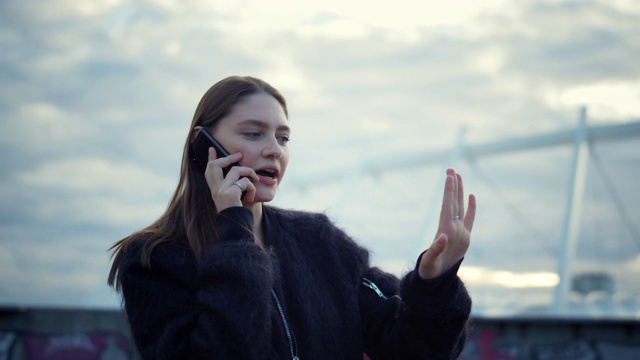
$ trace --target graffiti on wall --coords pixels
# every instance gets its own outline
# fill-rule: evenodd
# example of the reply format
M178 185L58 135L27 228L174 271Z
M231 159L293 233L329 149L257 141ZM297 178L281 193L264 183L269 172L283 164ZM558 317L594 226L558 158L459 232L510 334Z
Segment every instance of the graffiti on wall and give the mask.
M547 360L635 360L640 359L640 343L618 343L577 338L570 341L558 343L528 343L522 338L517 339L501 337L498 332L491 330L481 330L472 333L459 360L511 360L524 359ZM44 334L30 333L0 332L0 360L28 359L33 360L60 360L64 359L85 360L107 360L136 359L134 347L126 337L118 333L93 333Z
M12 333L4 333L0 332L0 360L8 360L9 358L9 352L12 345L16 336Z
M540 343L525 345L523 338L516 341L504 339L497 332L490 330L483 330L473 333L468 339L464 350L459 359L464 360L511 360L524 359L547 360L635 360L640 359L640 344L607 342L603 341L590 341L586 339L579 338L566 342L550 344Z
M0 360L26 359L33 360L60 360L64 359L87 360L135 359L135 353L128 339L119 333L104 333L90 334L80 333L58 334L44 334L0 332Z

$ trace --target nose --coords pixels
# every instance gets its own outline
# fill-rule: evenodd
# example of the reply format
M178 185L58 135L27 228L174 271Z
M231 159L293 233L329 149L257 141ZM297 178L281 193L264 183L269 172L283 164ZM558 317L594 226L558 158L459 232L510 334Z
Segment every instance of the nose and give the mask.
M276 159L278 159L283 156L283 151L282 147L279 143L277 138L271 138L267 143L264 149L263 150L263 156L266 157L272 157Z

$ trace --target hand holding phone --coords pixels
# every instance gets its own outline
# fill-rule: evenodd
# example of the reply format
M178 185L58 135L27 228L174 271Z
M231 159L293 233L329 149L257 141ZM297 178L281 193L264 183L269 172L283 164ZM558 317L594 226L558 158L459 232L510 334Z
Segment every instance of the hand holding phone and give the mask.
M190 151L190 157L197 169L204 175L209 159L208 153L210 146L214 148L217 154L217 158L229 156L229 152L204 128L201 128L196 136L195 140L191 146ZM229 170L234 166L239 166L239 163L235 163L228 166L223 169L223 175L225 178Z
M190 157L197 169L204 175L209 159L209 148L213 147L217 153L217 158L226 157L230 155L228 151L204 128L201 128L196 136L196 138L190 148ZM231 168L235 166L240 166L240 163L235 163L223 168L223 177L226 177ZM245 189L241 196L241 200L243 200L247 192ZM254 181L249 177L248 177L251 182Z

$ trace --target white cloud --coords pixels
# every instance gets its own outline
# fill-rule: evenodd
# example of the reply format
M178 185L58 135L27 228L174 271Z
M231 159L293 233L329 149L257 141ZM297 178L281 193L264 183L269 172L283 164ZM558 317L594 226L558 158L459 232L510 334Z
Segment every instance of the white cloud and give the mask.
M69 123L69 115L55 105L50 103L39 102L37 103L31 103L25 104L20 108L21 117L27 121L33 121L33 126L36 127L46 126L48 127L68 125Z
M551 288L556 286L560 280L556 273L548 272L530 272L518 273L510 271L498 270L493 270L488 268L472 266L462 266L459 272L461 278L472 286L484 285L493 286L502 286L508 288L534 288L538 287Z
M333 13L340 17L373 27L394 29L406 31L412 31L424 27L453 26L462 26L468 24L487 11L492 11L505 5L506 1L497 0L478 2L465 2L464 6L454 2L446 1L426 1L404 0L393 2L391 12L389 3L373 1L364 5L358 1L319 1L312 1L311 7L308 2L302 3L291 1L279 1L265 6L277 7L281 2L281 8L287 8L296 3L298 4L293 11L300 12L305 11L319 13Z
M80 4L67 0L54 0L42 3L38 1L24 1L19 8L33 17L40 21L53 22L83 18L84 17L94 19L106 15L111 11L124 3L124 0L107 0L91 2L84 2Z
M336 39L351 38L364 38L369 34L369 30L366 26L341 18L337 18L324 22L321 24L310 24L301 26L296 33L303 37L314 37L319 36Z
M9 247L5 246L0 254L0 283L4 289L12 289L0 295L0 301L4 303L39 305L68 305L71 301L67 297L82 297L83 293L94 290L99 284L106 281L101 267L106 261L106 250L96 251L91 241L96 239L85 238L81 239L85 245L80 245L76 242L66 240L42 242L34 242L29 239L16 243ZM22 294L28 294L29 298L25 299Z
M597 82L595 83L582 85L567 88L558 95L554 105L557 106L587 106L589 110L589 116L609 120L614 120L634 118L640 118L640 81L634 80L624 82L620 81Z
M451 29L456 28L463 30L485 13L503 9L508 2L503 0L497 0L478 2L465 2L464 7L452 2L435 0L431 1L400 0L393 3L393 11L390 11L389 4L375 1L364 4L358 1L322 1L316 0L303 2L287 0L267 1L252 0L241 3L226 1L205 3L192 1L179 5L173 1L155 2L161 7L171 12L189 13L193 12L220 15L215 28L228 33L239 34L248 37L262 37L276 33L292 31L301 36L318 36L329 39L362 38L370 34L377 29L388 31L394 39L414 41L420 29L425 28Z
M65 49L63 50L54 49L39 57L31 60L25 65L36 74L42 76L54 73L64 72L74 68L83 61L87 59L91 52L91 48L85 44L83 44L84 36L76 34L66 34L57 39L50 39L50 42L57 43L49 45ZM72 48L71 44L80 44Z
M490 45L485 48L480 50L477 55L470 62L475 69L479 72L488 74L494 76L500 76L500 72L504 66L506 60L506 56L504 52L504 49L498 46L492 46Z
M158 191L162 192L171 187L171 181L159 175L134 164L118 163L98 158L75 158L48 163L33 172L17 174L17 180L36 187L42 187L51 190L72 190L80 193L103 192L111 193L116 192L125 192L121 195L128 196L134 194L146 197L154 194ZM123 182L130 186L122 186ZM149 182L150 178L154 181Z
M13 181L21 185L28 192L24 197L41 199L34 213L45 221L54 221L62 216L78 223L88 222L98 224L128 226L136 224L150 223L161 214L175 185L174 180L163 175L143 168L138 165L125 163L118 163L98 158L75 158L48 163L33 171L14 174ZM53 194L66 194L58 198Z
M81 143L83 138L90 138L96 134L96 124L79 119L77 115L55 103L42 101L30 102L25 99L20 103L10 105L17 108L12 114L5 119L5 131L0 134L2 142L18 149L18 153L22 162L31 165L37 164L40 158L44 159L74 143Z

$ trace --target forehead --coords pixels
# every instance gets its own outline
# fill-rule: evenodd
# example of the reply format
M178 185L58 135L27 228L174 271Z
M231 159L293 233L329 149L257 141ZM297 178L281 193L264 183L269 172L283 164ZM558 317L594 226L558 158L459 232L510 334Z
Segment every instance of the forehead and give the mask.
M254 120L271 124L278 125L287 124L287 117L280 103L271 95L263 93L258 93L243 97L234 105L229 113L225 118L228 118L234 122L238 122L246 120Z

